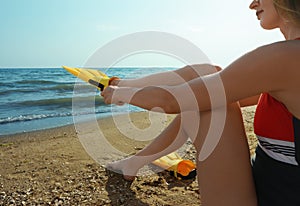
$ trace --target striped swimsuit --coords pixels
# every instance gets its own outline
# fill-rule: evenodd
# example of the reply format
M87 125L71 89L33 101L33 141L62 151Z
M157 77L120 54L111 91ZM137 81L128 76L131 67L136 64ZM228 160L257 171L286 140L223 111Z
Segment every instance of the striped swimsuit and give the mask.
M256 152L256 157L253 166L253 171L256 187L259 204L261 206L270 205L274 206L285 205L291 206L296 205L300 205L300 120L293 116L287 109L284 104L278 101L267 93L263 93L261 96L256 110L254 122L254 131L258 138L259 142Z

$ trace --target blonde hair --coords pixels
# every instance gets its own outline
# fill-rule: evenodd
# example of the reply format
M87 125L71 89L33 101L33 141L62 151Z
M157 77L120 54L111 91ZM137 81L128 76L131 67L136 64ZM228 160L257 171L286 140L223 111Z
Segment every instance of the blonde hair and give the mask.
M274 5L280 15L281 15L289 21L299 26L300 26L300 1L298 0L273 0Z

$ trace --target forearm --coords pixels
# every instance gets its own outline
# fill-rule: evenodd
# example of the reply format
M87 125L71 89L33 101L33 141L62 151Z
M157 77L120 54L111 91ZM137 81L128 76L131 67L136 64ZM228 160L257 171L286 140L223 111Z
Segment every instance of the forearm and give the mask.
M180 113L184 111L199 111L199 107L196 96L188 83L183 84L174 86L150 86L142 88L137 88L125 87L119 88L115 91L111 101L109 99L107 103L111 103L118 104L127 103L144 109L153 111L166 113L171 114L176 114ZM204 110L204 107L200 108ZM208 96L204 94L203 91L204 96Z
M122 87L118 87L114 92L107 91L111 88L106 89L102 95L105 99L105 103L111 104L117 104L122 105L120 104L127 103L148 110L159 112L170 113L180 113L180 109L177 103L176 98L173 94L174 86L160 86L162 87L154 86L149 86L142 88ZM113 95L104 94L109 93Z
M134 87L138 88L150 86L165 85L175 85L183 83L185 80L174 71L167 71L169 72L165 72L153 74L141 78L133 79L121 79L117 85L117 86L122 87Z
M187 111L207 111L213 108L218 108L226 106L229 103L230 99L227 99L223 85L219 75L210 75L202 78L197 78L183 84L174 86L163 86L157 87L153 86L140 89L135 91L135 92L131 99L127 99L126 103L127 103L149 110L153 110L167 113L171 114L184 112Z
M198 77L213 73L220 70L220 67L216 67L208 64L201 64L196 65L186 66L178 70L159 73L153 74L145 77L134 79L125 79L119 80L112 85L116 85L120 87L134 87L139 88L143 87L152 86L165 85L170 86L182 84Z
M207 75L203 77L199 77L179 85L171 86L150 86L142 88L120 87L116 89L114 95L111 101L109 95L107 103L112 103L116 104L121 103L127 103L149 110L153 110L171 114L184 112L185 111L205 111L225 106L229 103L236 102L235 97L231 97L224 87L223 82L219 73L214 73L216 74Z

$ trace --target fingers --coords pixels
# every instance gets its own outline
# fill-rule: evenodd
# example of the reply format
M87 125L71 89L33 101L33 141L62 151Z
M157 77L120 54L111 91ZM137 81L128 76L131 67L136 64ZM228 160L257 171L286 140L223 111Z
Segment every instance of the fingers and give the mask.
M117 86L120 80L120 78L113 76L115 77L111 77L109 80L109 85Z
M109 86L105 88L101 93L101 95L104 99L104 103L107 104L111 104L112 102L112 95L114 91L113 87L112 89L111 87L113 86Z
M120 106L125 104L123 103L125 102L123 102L118 99L118 95L116 95L116 92L119 88L116 86L109 86L105 88L101 93L101 95L104 99L105 104L115 104Z

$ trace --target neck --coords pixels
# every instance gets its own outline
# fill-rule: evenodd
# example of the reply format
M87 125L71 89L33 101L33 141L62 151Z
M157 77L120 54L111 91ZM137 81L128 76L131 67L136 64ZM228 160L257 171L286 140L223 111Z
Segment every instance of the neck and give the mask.
M286 40L293 40L300 37L300 28L294 25L287 23L286 24L282 24L284 25L280 27L280 30L284 36Z

